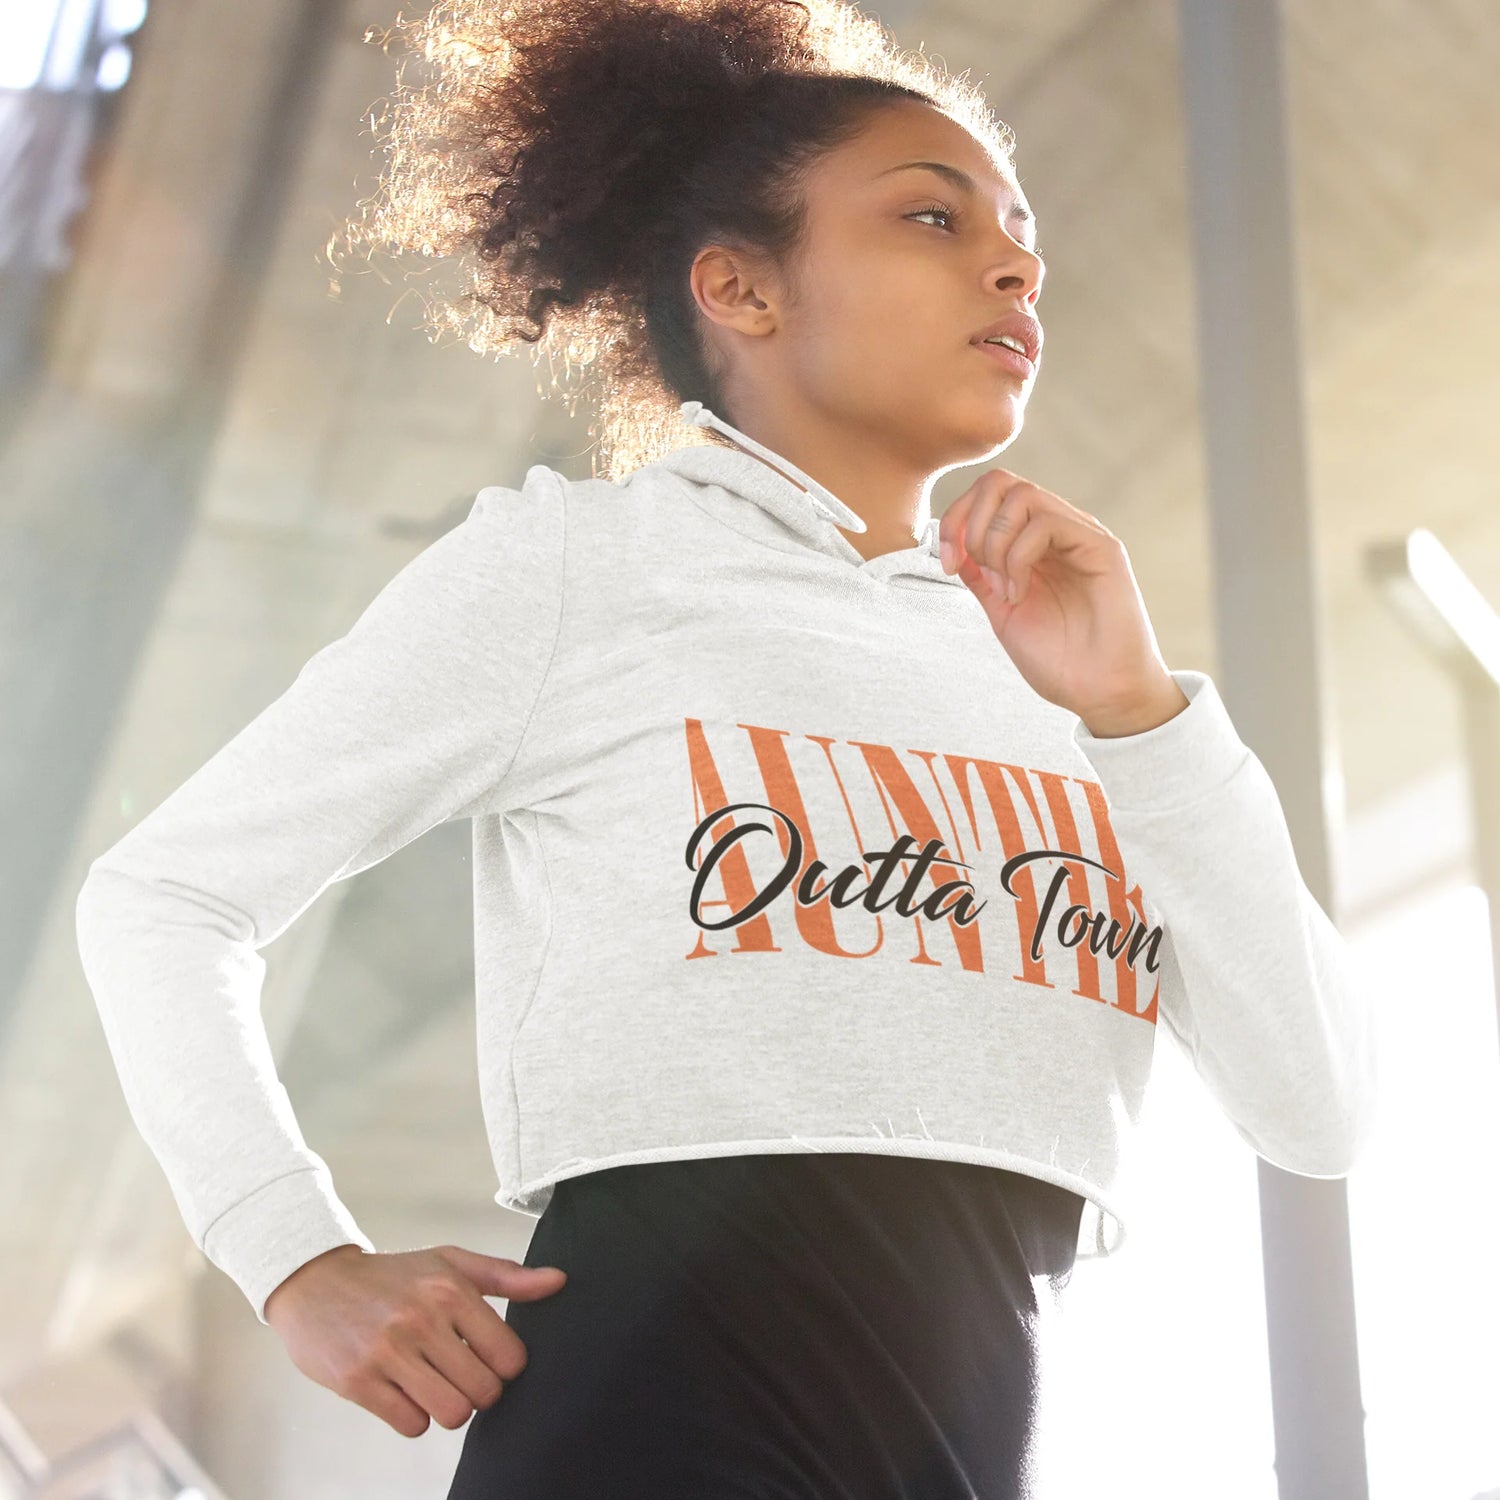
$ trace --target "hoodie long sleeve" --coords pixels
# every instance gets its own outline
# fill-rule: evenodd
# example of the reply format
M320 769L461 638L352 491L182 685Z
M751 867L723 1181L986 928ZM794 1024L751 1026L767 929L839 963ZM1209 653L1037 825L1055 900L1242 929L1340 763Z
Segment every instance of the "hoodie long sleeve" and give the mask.
M1373 1122L1377 1083L1374 1006L1353 972L1347 943L1304 884L1275 786L1260 761L1236 733L1216 685L1201 671L1173 672L1190 704L1167 722L1137 735L1097 739L1079 721L1074 734L1108 797L1112 827L1133 876L1148 889L1165 917L1159 1013L1240 1136L1271 1163L1306 1176L1345 1176L1361 1152Z
M346 1242L373 1248L335 1192L325 1162L307 1146L275 1069L259 1006L266 961L259 955L328 885L377 863L437 823L473 815L493 798L525 731L559 627L562 514L554 493L481 490L467 518L417 556L386 585L347 633L309 658L290 687L92 865L75 906L80 953L131 1114L166 1175L195 1244L239 1285L264 1323L264 1301L279 1282L315 1255Z

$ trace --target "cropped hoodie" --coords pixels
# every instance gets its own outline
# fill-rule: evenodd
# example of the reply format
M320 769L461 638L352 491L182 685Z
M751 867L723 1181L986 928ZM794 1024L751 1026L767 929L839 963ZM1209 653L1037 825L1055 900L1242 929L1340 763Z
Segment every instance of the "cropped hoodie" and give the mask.
M1079 1256L1111 1254L1124 1241L1128 1174L1160 1023L1184 1051L1240 1137L1270 1163L1314 1178L1346 1175L1368 1136L1375 1100L1374 1019L1340 934L1302 881L1276 790L1204 672L1174 670L1189 706L1147 732L1103 739L1027 685L963 581L941 569L934 516L914 545L866 560L840 530L864 531L860 516L805 472L691 401L683 420L720 431L733 446L697 437L619 481L571 480L538 463L519 486L482 488L465 519L415 556L273 701L91 864L75 910L80 956L134 1122L163 1169L195 1245L238 1284L261 1320L269 1292L312 1257L346 1242L374 1250L303 1135L275 1069L259 1007L267 946L329 886L373 866L439 822L471 821L479 1090L502 1206L540 1216L556 1181L619 1164L752 1153L858 1151L970 1162L1027 1173L1082 1195Z

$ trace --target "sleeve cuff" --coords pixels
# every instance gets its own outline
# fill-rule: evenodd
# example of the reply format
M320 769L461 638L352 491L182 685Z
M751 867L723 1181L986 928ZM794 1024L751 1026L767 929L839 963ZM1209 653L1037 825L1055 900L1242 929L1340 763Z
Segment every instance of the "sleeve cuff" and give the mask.
M1096 772L1112 811L1159 811L1190 803L1220 788L1232 778L1251 753L1237 733L1212 679L1201 671L1182 669L1170 672L1190 703L1163 724L1138 734L1104 738L1091 735L1080 718L1073 728L1073 740Z
M206 1231L202 1248L208 1259L235 1281L252 1306L260 1323L267 1324L264 1309L271 1292L287 1277L316 1256L341 1244L354 1243L373 1253L374 1247L334 1192L325 1167L296 1170L271 1181L220 1215Z

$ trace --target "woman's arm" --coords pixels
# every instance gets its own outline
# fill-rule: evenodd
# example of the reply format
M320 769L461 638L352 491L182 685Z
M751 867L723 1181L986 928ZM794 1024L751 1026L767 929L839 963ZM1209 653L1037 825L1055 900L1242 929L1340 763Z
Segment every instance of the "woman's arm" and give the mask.
M1305 1176L1339 1177L1350 1171L1371 1131L1376 1097L1375 1017L1371 999L1358 984L1346 943L1303 882L1277 792L1261 762L1239 737L1211 678L1183 669L1172 673L1190 704L1164 723L1137 735L1096 738L1079 723L1073 737L1098 774L1131 883L1139 882L1163 921L1158 1012L1242 1138L1271 1163Z
M163 1170L197 1247L240 1286L263 1323L265 1298L285 1277L318 1254L345 1242L373 1249L335 1193L325 1163L305 1142L275 1068L259 1006L266 961L259 955L330 884L372 866L440 822L475 815L495 800L539 696L560 627L564 518L562 494L543 474L520 490L482 489L466 519L409 562L379 593L347 633L312 656L285 691L91 866L76 903L78 947L132 1117Z

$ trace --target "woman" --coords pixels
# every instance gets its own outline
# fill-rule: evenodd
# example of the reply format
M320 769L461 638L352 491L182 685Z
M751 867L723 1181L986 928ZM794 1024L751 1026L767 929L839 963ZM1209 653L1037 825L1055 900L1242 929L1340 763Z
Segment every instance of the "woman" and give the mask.
M466 520L414 559L264 713L95 864L79 902L80 947L135 1119L165 1168L199 1248L235 1279L301 1370L410 1435L471 1420L449 1497L776 1496L879 1500L1022 1496L1033 1482L1041 1316L1081 1253L1109 1254L1123 1241L1119 1186L1162 1019L1250 1146L1291 1171L1342 1176L1365 1138L1373 1092L1372 1028L1337 934L1300 879L1275 790L1204 674L1164 667L1122 542L1088 512L1004 468L990 467L936 520L929 493L940 473L995 458L1018 434L1037 371L1042 264L1005 129L977 96L839 5L583 3L445 5L412 26L437 75L403 94L372 230L400 249L479 252L471 294L437 306L439 327L479 311L474 348L547 341L600 375L605 475L575 482L535 464L519 488L486 487ZM480 1084L503 1204L540 1217L523 1266L458 1246L377 1254L301 1136L258 1028L259 950L332 882L373 865L438 821L473 819Z

